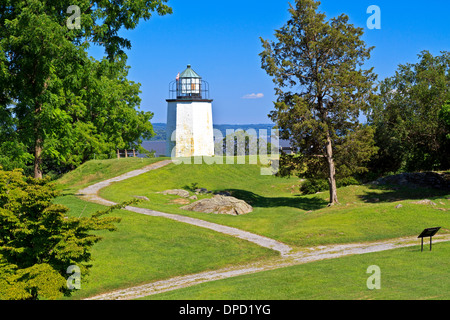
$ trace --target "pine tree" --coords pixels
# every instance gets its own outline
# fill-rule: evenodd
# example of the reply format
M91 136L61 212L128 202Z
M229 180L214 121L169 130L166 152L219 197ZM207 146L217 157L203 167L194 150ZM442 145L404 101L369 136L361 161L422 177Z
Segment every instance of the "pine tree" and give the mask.
M376 89L374 83L376 77L372 69L365 71L362 67L365 60L369 59L372 48L368 48L362 39L363 29L354 26L348 22L349 18L343 14L327 21L325 14L317 11L321 2L310 0L297 0L295 6L291 6L289 10L291 17L286 24L275 33L276 41L261 40L264 50L260 55L262 60L262 68L273 78L277 99L274 110L268 115L277 125L281 132L281 138L290 139L298 154L289 157L283 156L280 164L282 173L288 173L302 164L306 166L305 175L313 177L320 176L328 178L330 194L330 205L338 203L336 188L336 177L366 170L364 164L376 150L373 144L373 129L360 124L358 120L361 113L367 109ZM344 171L343 161L347 162Z
M69 293L66 283L67 268L72 265L78 266L83 274L86 274L90 266L91 255L90 248L102 238L91 231L98 230L116 231L116 223L120 222L119 218L107 215L113 210L130 204L131 202L111 207L104 211L98 212L89 217L77 218L67 217L68 207L51 203L58 193L53 184L49 183L48 179L36 179L24 176L22 170L4 171L0 167L0 299L54 299Z

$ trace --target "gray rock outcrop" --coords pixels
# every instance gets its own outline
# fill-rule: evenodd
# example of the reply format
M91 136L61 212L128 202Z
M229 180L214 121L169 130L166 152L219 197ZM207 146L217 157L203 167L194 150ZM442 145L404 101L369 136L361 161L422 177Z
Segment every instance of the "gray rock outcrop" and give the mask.
M430 205L434 206L438 205L434 202L428 199L423 199L425 200L416 201L418 202L413 202L413 204L417 204Z
M180 208L182 209L192 211L207 213L223 214L234 215L240 215L249 213L253 211L252 207L244 201L230 196L217 195L212 198L208 199L203 199L186 206Z
M190 195L190 193L188 191L180 189L175 189L171 190L167 190L162 192L157 192L160 193L161 193L165 195L176 195L184 198L188 198Z
M439 173L433 172L421 172L419 173L405 173L384 177L377 180L373 182L373 184L380 185L396 185L414 187L426 187L444 190L450 190L450 174Z

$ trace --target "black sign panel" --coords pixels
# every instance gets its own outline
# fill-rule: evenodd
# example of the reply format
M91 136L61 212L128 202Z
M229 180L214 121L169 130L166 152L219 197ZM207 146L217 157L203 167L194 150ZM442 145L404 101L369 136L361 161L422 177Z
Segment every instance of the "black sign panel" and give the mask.
M441 227L438 227L434 228L429 228L424 230L418 237L418 238L431 237L435 236L437 232L441 229Z

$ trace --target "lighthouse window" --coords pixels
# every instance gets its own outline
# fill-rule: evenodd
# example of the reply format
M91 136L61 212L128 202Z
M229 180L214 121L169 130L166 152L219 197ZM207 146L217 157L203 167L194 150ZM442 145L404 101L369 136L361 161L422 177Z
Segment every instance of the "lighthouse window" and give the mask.
M200 79L202 78L197 75L191 70L187 70L178 76L177 76L175 81L171 82L170 87L170 92L171 98L190 100L191 99L202 99L208 96L208 84ZM193 74L192 78L190 75ZM187 68L190 69L190 67Z

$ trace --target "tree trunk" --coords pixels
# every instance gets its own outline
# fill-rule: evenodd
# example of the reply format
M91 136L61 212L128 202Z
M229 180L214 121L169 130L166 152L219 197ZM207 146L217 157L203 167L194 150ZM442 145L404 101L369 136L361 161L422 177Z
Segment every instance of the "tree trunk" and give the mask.
M41 125L39 118L39 114L41 113L42 109L42 105L38 103L36 106L35 111L35 116L34 135L35 143L34 166L34 178L37 179L41 179L43 178L42 169L42 146L43 142L42 137L40 133L40 129Z
M35 142L35 150L34 169L34 178L37 179L42 179L43 177L41 165L42 165L42 139L38 138L37 138Z
M335 204L339 204L339 202L337 196L336 180L335 175L335 166L333 157L332 142L329 134L327 131L327 139L326 152L329 171L329 175L328 179L329 185L330 197L329 206L331 206Z

